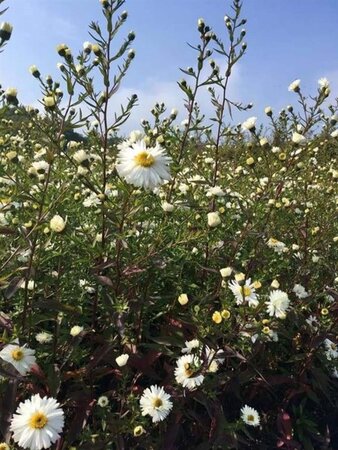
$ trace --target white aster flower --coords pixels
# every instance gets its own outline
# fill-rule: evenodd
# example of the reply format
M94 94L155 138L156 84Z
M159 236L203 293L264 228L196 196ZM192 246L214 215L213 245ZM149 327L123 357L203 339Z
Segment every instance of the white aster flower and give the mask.
M317 329L318 325L318 321L316 317L312 315L310 315L306 320L306 322L311 328L316 329Z
M49 170L49 164L45 161L36 161L32 163L32 168L39 174L43 174Z
M78 336L83 330L84 328L80 326L76 325L72 327L70 331L70 335L74 337Z
M188 354L179 358L176 363L177 365L175 369L175 378L177 382L190 390L194 389L203 383L204 377L203 375L199 373L202 363L201 359L199 357L192 354Z
M164 420L168 415L171 410L173 405L170 400L171 396L165 392L163 388L156 385L154 385L149 388L145 389L141 397L140 401L140 405L142 412L142 416L149 415L152 417L152 422L158 422Z
M167 212L172 212L174 209L175 208L174 205L165 201L163 201L161 206L164 211Z
M293 132L292 137L292 142L296 144L302 145L306 143L306 138L301 134L297 132Z
M97 402L100 407L104 408L109 405L109 400L107 396L101 396L99 397Z
M0 352L0 358L14 366L17 371L23 376L27 374L36 363L35 350L29 348L25 346L20 346L16 340L14 343L6 345Z
M259 426L260 422L260 417L258 413L254 408L250 407L246 404L245 406L241 408L241 419L248 425L256 427Z
M50 333L46 332L39 332L41 333L37 333L35 337L36 341L40 343L41 344L48 343L52 341L53 337Z
M220 197L222 197L226 195L222 188L218 186L213 186L215 187L209 187L207 190L206 196L209 197L215 196Z
M89 161L90 156L85 150L81 149L77 151L76 151L73 156L74 161L79 165L84 164L82 165L87 165Z
M244 130L251 131L255 129L257 118L258 117L251 117L244 121L241 126L243 131Z
M131 130L129 137L129 141L130 143L134 143L138 141L142 140L142 132L139 130L133 130L132 132Z
M284 292L280 290L275 290L271 292L269 297L269 301L264 303L267 305L267 310L270 316L275 316L275 317L284 319L286 316L286 311L289 309L290 301L288 297L287 293Z
M309 294L301 284L295 284L292 290L299 299L305 298L309 296Z
M20 447L27 448L31 450L39 450L48 448L59 439L61 433L64 425L64 414L57 401L53 398L43 397L42 399L38 393L24 402L20 403L18 408L11 421L10 429L13 433L13 439Z
M200 346L200 342L198 339L194 339L190 341L185 341L186 348L185 346L182 350L183 355L184 354L190 354L194 349L198 349Z
M207 362L208 368L208 372L210 372L214 373L218 371L219 365L223 363L225 361L224 354L223 350L219 349L220 350L216 350L209 348L207 345L205 348L205 355Z
M257 307L259 303L258 296L255 291L254 283L251 283L251 278L249 278L245 280L245 284L241 285L237 280L233 280L228 283L230 289L233 293L236 299L236 304L241 305L244 301L248 302L250 307Z
M330 340L330 339L326 339L325 338L324 343L326 350L325 355L326 353L326 358L331 361L333 359L334 359L338 358L338 348L337 344Z
M270 238L267 243L268 247L273 249L276 253L280 254L284 252L286 247L285 243L282 242L274 238Z
M148 190L152 190L171 178L169 170L169 165L172 159L166 155L165 151L158 143L153 147L148 147L148 149L144 139L131 144L129 143L124 143L119 146L120 151L118 152L116 168L119 175L122 178L128 183L138 187L142 187Z

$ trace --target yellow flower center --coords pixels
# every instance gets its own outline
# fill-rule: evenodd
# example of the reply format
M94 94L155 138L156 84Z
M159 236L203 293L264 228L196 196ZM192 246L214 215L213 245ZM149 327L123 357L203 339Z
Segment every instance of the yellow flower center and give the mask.
M158 397L154 399L153 402L153 406L154 408L158 408L162 406L163 405L163 401L159 398Z
M0 446L0 450L9 450L9 446L5 443L1 443Z
M242 289L242 293L243 293L245 297L250 296L251 292L251 291L250 287L247 286L243 286Z
M29 420L29 424L30 428L36 429L40 429L44 428L47 423L48 423L48 419L46 415L44 413L40 412L37 412L33 414Z
M252 415L248 415L247 418L248 421L253 422L254 420L254 416Z
M185 374L188 378L189 377L193 374L193 370L191 369L191 365L188 363L186 363L184 364Z
M142 151L134 157L134 160L137 165L144 167L150 167L155 163L155 159L152 155L145 151Z
M20 348L16 348L18 349L13 350L11 354L13 359L16 361L21 361L24 357L24 353Z

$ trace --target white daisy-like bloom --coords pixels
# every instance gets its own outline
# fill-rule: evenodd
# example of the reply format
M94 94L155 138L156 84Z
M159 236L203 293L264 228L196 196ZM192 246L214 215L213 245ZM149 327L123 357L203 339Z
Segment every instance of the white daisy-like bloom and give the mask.
M239 305L243 304L243 302L248 302L249 306L254 308L258 306L259 302L258 300L258 296L255 291L254 283L251 283L251 278L245 279L245 284L241 285L237 280L233 280L228 283L230 289L233 293L236 299L236 304Z
M20 447L27 448L31 450L39 450L48 448L59 439L61 433L64 425L64 415L63 410L59 407L59 403L53 398L43 397L42 399L38 393L20 404L11 421L10 429L13 433L13 439Z
M37 173L42 174L48 171L49 169L49 164L45 161L35 161L37 162L33 162L32 165L33 169L35 169Z
M70 331L70 335L74 337L78 336L83 330L85 328L78 325L76 325L72 327Z
M223 350L219 349L220 350L216 350L209 348L207 345L205 348L205 356L207 361L208 367L208 372L210 372L214 373L218 371L219 367L220 363L221 364L225 361L224 354Z
M287 293L284 292L280 290L275 290L271 292L269 297L269 301L264 303L267 305L267 310L270 316L274 316L278 318L284 319L286 316L286 311L289 309L290 301L288 297Z
M165 201L163 201L161 205L162 209L166 212L171 212L173 211L175 207L174 205L169 203Z
M284 252L286 248L286 247L285 243L274 238L270 238L267 242L268 247L273 249L276 253L280 254Z
M171 410L173 406L171 400L171 396L164 391L163 387L159 387L156 385L154 385L149 388L145 389L141 397L140 401L140 405L142 412L142 416L149 415L152 417L152 422L155 423L163 420L167 417Z
M148 190L152 190L170 179L169 165L171 161L170 157L166 155L165 151L158 143L153 147L147 147L144 139L131 143L128 141L119 145L119 151L117 158L116 168L119 175L122 178L128 183Z
M73 156L73 160L79 165L84 164L84 165L88 163L89 161L90 156L85 150L81 149L77 151L76 151Z
M333 359L334 359L338 358L338 345L329 339L325 339L324 342L324 343L326 350L325 355L326 353L326 358L331 361Z
M14 343L6 345L0 352L0 358L14 366L14 367L23 377L27 374L36 363L35 350L29 348L25 346L20 346L18 341L14 341Z
M296 144L302 145L306 143L306 139L305 136L297 132L293 132L292 137L292 142Z
M311 328L316 329L317 329L318 325L318 321L316 317L312 315L311 315L305 320L306 322Z
M215 187L208 187L207 189L206 196L209 197L214 197L212 196L220 197L224 197L226 194L222 188L218 186L213 186Z
M100 407L105 408L107 405L108 407L109 401L108 397L104 395L99 397L97 403Z
M256 125L257 117L251 117L249 118L241 124L242 130L246 130L249 131L254 130L254 129Z
M305 298L309 296L309 294L301 284L295 284L292 290L299 299Z
M199 357L192 354L188 354L179 358L176 363L175 374L175 378L177 383L181 384L185 387L190 390L194 389L202 384L204 379L204 375L200 374L199 372L202 365L202 361Z
M185 343L186 347L183 348L181 352L184 354L190 354L194 349L198 349L200 346L200 342L198 339L194 339L190 341L185 341Z
M241 408L241 419L248 425L256 427L259 426L260 422L260 417L258 413L254 408L250 407L246 404L245 406Z
M36 341L40 343L41 344L43 344L51 342L53 340L53 336L50 333L46 332L38 332L35 337Z
M139 130L133 130L132 132L131 130L129 137L129 141L130 143L134 143L140 140L142 140L142 132Z

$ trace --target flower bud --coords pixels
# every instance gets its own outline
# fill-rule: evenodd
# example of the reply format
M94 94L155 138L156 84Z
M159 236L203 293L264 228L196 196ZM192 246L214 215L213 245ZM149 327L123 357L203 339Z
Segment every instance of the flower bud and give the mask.
M266 115L271 117L273 113L272 114L272 109L269 105L268 107L266 107L264 111Z
M57 51L60 56L65 57L66 55L66 51L68 48L68 46L67 45L63 43L64 44L59 44L56 48Z
M135 55L135 51L134 49L130 49L128 53L128 57L130 60L134 59Z
M121 20L126 20L128 16L128 12L127 11L123 11L121 14Z
M188 296L186 295L188 294L183 293L181 294L180 294L178 298L178 302L183 306L187 304L189 300Z
M92 43L88 41L87 41L83 43L83 47L84 51L86 54L90 54L92 50Z
M127 364L129 357L129 355L127 354L122 354L115 359L115 360L118 366L121 367L125 366Z
M61 233L65 228L66 224L66 222L61 216L57 215L55 215L50 221L50 229L55 232L57 233Z
M296 93L300 92L300 83L301 81L302 80L298 79L294 81L289 85L288 90L291 92L296 92Z
M221 224L221 220L218 212L211 212L207 214L208 222L208 226L211 227L216 227Z
M17 89L15 88L7 88L5 92L5 96L8 103L13 104L17 104Z
M2 42L7 41L10 39L12 32L13 28L11 24L7 22L2 22L0 26L0 38Z
M140 425L139 425L135 427L133 432L134 436L134 437L138 437L145 433L145 429Z
M205 23L203 18L199 18L201 19L198 19L198 31L202 33L203 32L205 27Z
M43 101L45 108L49 109L53 109L54 108L56 104L56 100L54 96L45 96L43 99Z
M97 44L92 44L92 49L93 53L97 56L100 56L102 53L101 47Z
M232 272L232 268L231 267L228 267L220 269L220 273L223 279L224 278L228 277L230 276Z
M212 319L216 324L220 324L222 321L222 316L220 312L219 311L215 311L212 315Z
M29 71L35 78L39 78L40 77L40 73L36 65L33 65L29 67Z
M167 212L172 212L174 209L174 205L169 203L165 201L164 201L161 206L164 211Z
M130 31L128 35L128 39L130 42L134 40L135 38L135 33L132 31Z

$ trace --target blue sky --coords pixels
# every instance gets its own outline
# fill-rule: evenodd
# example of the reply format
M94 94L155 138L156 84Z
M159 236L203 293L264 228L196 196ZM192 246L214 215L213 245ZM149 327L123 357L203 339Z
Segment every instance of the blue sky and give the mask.
M333 96L338 94L338 26L338 0L243 0L243 15L248 21L246 25L248 49L236 70L230 88L235 101L254 102L254 109L240 116L236 115L236 120L243 120L249 115L255 115L264 120L264 106L270 105L276 110L296 101L295 96L287 91L289 83L299 77L306 92L315 93L318 78L325 76L332 82ZM197 20L201 16L220 35L225 36L223 17L229 12L230 0L127 0L125 8L130 13L124 31L134 30L137 36L134 45L136 56L133 65L116 99L116 104L135 91L140 97L138 110L134 114L127 128L137 128L140 118L149 116L149 110L155 101L165 101L169 108L178 107L181 111L180 119L184 118L181 95L175 81L182 77L178 67L186 67L194 64L194 53L185 43L198 43ZM89 37L87 32L89 21L100 19L100 5L98 0L7 0L6 5L10 7L3 19L11 22L14 26L13 36L4 53L0 55L0 82L4 87L13 86L18 88L21 100L26 103L35 103L40 94L38 84L28 72L28 67L35 63L44 75L57 75L56 63L61 60L54 49L58 43L65 42L76 52ZM203 109L209 114L210 108L207 97L203 96L201 100Z

